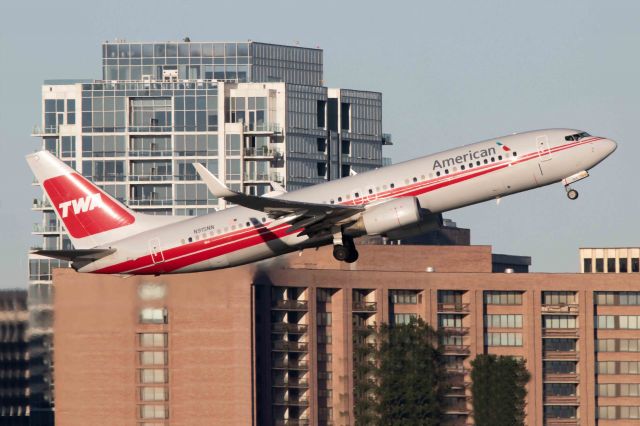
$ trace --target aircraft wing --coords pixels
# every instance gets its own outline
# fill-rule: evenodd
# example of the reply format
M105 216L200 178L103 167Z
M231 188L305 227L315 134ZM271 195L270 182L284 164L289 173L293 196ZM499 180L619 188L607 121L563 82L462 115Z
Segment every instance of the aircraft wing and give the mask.
M202 164L194 163L194 167L213 195L249 209L265 212L280 223L288 222L292 224L291 232L304 228L303 234L308 235L315 234L325 229L355 220L350 218L365 210L363 206L332 205L302 202L293 200L287 200L275 197L260 197L244 194L231 190L218 179Z

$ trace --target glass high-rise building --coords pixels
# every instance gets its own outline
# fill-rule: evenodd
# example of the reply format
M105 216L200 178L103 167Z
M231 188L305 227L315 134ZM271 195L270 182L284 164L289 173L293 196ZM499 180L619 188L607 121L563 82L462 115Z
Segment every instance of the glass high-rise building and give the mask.
M323 79L323 50L252 42L193 42L186 39L180 42L108 42L102 45L102 76L100 80L45 81L42 90L42 120L32 134L41 139L42 147L52 152L118 199L136 210L151 214L170 215L201 215L226 206L224 201L216 199L198 179L192 163L203 163L232 188L259 196L271 190L271 182L276 182L291 190L383 166L382 146L390 143L390 136L382 133L382 94L375 92L325 87ZM52 417L54 384L51 373L52 334L53 330L51 271L65 262L31 255L29 262L31 333L31 413L45 421ZM69 249L72 245L47 198L42 194L33 201L33 209L42 212L42 220L34 225L34 233L44 249Z

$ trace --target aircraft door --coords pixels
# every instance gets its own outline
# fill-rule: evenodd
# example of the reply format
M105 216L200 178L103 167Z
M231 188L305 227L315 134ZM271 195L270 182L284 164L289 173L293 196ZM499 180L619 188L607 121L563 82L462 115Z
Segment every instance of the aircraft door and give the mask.
M539 162L548 161L552 159L551 154L548 135L543 135L545 136L540 136L536 138L537 142L537 149L539 156Z
M155 264L161 263L165 261L163 253L161 247L159 238L155 238L149 240L149 249L152 261Z

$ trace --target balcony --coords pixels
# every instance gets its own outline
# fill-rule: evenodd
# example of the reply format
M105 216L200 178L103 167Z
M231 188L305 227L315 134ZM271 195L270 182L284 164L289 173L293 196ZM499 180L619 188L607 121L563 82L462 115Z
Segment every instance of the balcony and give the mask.
M286 388L309 388L308 380L305 378L294 378L288 377L290 378L282 378L274 379L272 383L273 387Z
M545 419L544 424L546 426L578 426L581 424L580 423L579 419L573 418L548 418L550 419Z
M285 300L275 300L271 309L278 310L305 311L309 310L308 309L308 302L305 300L294 300L289 299Z
M165 175L154 174L150 175L131 175L129 176L129 180L133 182L148 181L152 182L163 181L169 181L174 179L173 175Z
M283 155L280 151L273 148L265 147L260 147L256 148L250 147L246 147L248 148L244 148L244 157L250 157L273 158L280 157Z
M578 351L556 351L548 350L543 352L543 359L548 360L578 360Z
M272 346L274 351L297 352L304 352L308 351L308 342L295 342L289 341L277 340L272 342Z
M48 200L41 200L35 199L34 198L32 207L34 211L35 210L53 209L53 207Z
M127 203L131 206L171 206L174 202L170 199L132 199Z
M308 365L308 361L304 360L277 359L272 362L272 368L275 369L299 370L308 370L309 366Z
M251 174L245 174L244 177L244 181L259 181L263 182L264 181L268 182L270 179L270 174L268 173L253 173Z
M465 335L469 334L469 327L452 327L442 326L444 327L440 327L440 329L444 334L451 335Z
M303 419L286 419L276 420L275 423L276 426L307 426L311 424L309 420L307 419L301 418Z
M455 313L466 314L470 313L470 303L438 303L437 309L438 313Z
M308 331L308 324L299 324L291 323L279 322L277 323L272 323L272 332L278 333L282 333L303 334Z
M171 157L173 153L171 150L129 150L129 157Z
M50 136L54 136L59 134L59 127L57 126L52 126L41 128L38 124L33 126L31 136L38 137Z
M283 174L276 172L272 172L270 175L270 180L276 182L283 184L285 179Z
M462 366L454 365L448 365L450 366L445 366L445 370L447 374L452 375L465 375L470 371Z
M567 396L553 395L548 396L544 396L544 404L555 405L579 405L578 396L574 395Z
M561 383L575 383L579 382L579 378L578 373L556 373L544 372L543 377L544 382L552 383L556 382Z
M256 123L254 124L244 124L244 133L253 134L282 134L282 128L276 123Z
M376 302L354 301L352 304L352 310L354 313L361 312L369 313L370 312L376 312L377 308L377 304Z
M443 345L441 347L445 355L464 355L466 356L470 354L470 346L468 345Z
M444 413L444 414L451 415L461 415L468 414L469 412L466 401L462 402L461 402L449 405L449 404L445 405L443 409Z
M50 233L58 233L62 232L62 228L58 225L45 225L37 223L33 223L33 233L41 234Z
M564 329L556 328L546 328L542 330L543 334L542 338L547 337L569 337L567 338L577 337L579 334L579 330L576 328L568 328Z
M273 405L279 405L294 406L305 407L309 405L308 397L299 397L285 396L283 397L273 397Z
M542 305L541 310L542 314L563 314L578 315L579 311L579 305L575 304L557 304L555 305Z

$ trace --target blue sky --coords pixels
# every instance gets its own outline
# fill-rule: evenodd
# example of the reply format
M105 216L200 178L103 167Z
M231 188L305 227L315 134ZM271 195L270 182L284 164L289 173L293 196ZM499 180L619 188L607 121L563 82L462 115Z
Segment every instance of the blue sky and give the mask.
M328 86L382 91L384 132L392 133L395 145L385 153L395 162L508 133L550 127L569 127L612 138L620 143L617 153L592 171L592 177L576 185L581 198L570 203L559 184L503 199L500 205L490 202L448 213L460 226L471 227L473 244L493 244L495 252L532 255L534 271L577 271L580 246L640 246L637 162L640 155L636 132L640 105L640 25L640 2L544 1L531 2L495 1L418 2L334 1L315 2L287 1L264 2L158 1L113 1L93 4L85 1L61 0L54 2L11 2L4 5L0 20L0 268L5 271L0 287L26 286L28 246L36 242L29 233L38 216L30 211L31 200L38 195L22 156L38 147L38 141L30 136L33 125L40 122L40 86L45 78L100 78L100 44L106 40L177 40L188 36L193 40L253 40L324 48L325 80Z

